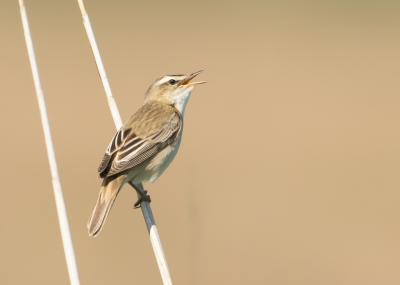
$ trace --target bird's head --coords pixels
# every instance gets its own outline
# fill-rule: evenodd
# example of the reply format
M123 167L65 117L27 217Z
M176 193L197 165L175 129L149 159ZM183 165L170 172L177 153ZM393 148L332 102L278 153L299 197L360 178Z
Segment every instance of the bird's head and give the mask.
M156 80L150 87L147 91L145 97L145 101L152 100L157 100L165 102L169 104L175 105L178 110L183 113L184 109L192 91L196 85L206 83L206 81L196 82L190 82L194 77L203 72L203 70L199 71L191 74L167 75Z

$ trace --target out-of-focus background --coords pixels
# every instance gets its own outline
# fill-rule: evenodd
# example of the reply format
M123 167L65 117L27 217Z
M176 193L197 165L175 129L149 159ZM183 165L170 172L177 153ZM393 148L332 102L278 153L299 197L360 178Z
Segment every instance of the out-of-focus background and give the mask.
M400 32L400 1L156 1L105 1L85 0L86 5L115 98L124 121L141 106L145 91L155 79L163 75L207 70L197 79L209 81L194 91L187 108L183 142L175 161L154 185L145 185L152 198L152 207L175 284L400 284ZM101 182L96 171L115 129L83 25L78 5L75 1L25 1L49 116L74 245L82 284L162 284L141 211L132 209L137 196L130 187L125 187L119 196L99 237L93 238L87 235L86 223L94 207ZM17 1L0 1L0 88L1 92L0 119L1 142L0 257L1 284L68 284L69 280L62 246L40 116L25 44Z

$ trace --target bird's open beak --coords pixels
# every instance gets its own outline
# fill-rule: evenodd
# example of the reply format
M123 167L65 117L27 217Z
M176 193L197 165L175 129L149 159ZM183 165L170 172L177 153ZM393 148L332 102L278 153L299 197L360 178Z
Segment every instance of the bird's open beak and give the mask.
M193 86L206 83L206 81L196 82L189 83L189 81L199 74L203 72L205 70L200 70L202 71L195 72L189 75L188 76L181 84L182 85L189 86L187 87L192 86Z

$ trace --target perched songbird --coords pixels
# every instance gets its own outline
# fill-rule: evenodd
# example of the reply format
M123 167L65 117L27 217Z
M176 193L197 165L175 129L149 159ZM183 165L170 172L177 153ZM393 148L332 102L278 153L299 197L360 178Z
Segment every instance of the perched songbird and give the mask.
M144 104L121 128L113 138L106 151L98 170L99 176L103 181L97 203L87 224L89 236L97 236L101 230L119 192L125 183L129 183L141 196L135 206L143 200L150 201L149 196L139 190L135 185L147 181L154 182L168 167L176 155L181 142L185 108L194 86L205 82L189 82L202 71L187 75L168 75L156 80L146 92Z

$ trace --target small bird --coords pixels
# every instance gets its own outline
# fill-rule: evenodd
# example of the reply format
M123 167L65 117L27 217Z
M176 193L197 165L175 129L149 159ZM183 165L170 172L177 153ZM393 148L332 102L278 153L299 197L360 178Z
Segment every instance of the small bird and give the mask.
M196 85L206 83L205 81L189 83L191 79L204 71L199 71L191 74L175 75L167 75L156 80L145 93L145 101L141 108L128 120L114 136L106 151L98 169L99 177L103 179L97 203L87 224L89 236L97 236L100 232L119 192L124 184L128 183L142 196L135 204L135 208L144 200L150 202L150 196L143 192L135 185L149 180L153 183L168 167L176 155L182 139L183 121L186 106L192 91Z

